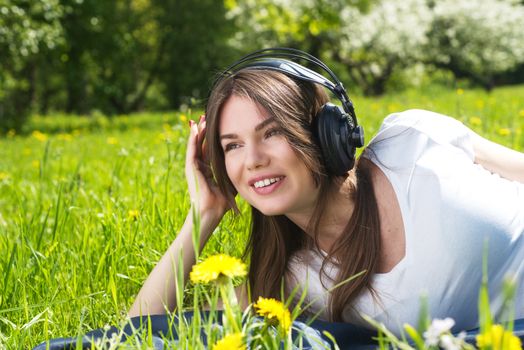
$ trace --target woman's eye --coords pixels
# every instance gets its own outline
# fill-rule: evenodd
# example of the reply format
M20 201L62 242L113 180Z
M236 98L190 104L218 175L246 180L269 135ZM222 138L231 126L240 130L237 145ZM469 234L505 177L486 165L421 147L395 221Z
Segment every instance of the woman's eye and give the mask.
M235 149L239 147L239 144L235 143L229 143L224 146L224 151L227 152L231 150Z
M277 128L271 128L266 131L265 136L266 138L281 134L281 130Z

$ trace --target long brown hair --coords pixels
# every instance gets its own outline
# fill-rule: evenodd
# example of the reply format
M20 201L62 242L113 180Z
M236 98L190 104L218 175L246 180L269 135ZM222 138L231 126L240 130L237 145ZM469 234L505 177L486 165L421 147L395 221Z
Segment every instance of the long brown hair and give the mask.
M244 256L250 256L249 281L253 297L262 296L280 298L281 285L285 275L288 271L288 262L293 253L303 248L318 247L316 238L321 217L328 200L328 194L334 183L346 182L351 188L349 192L352 197L347 199L356 202L355 208L339 241L334 244L321 269L321 275L325 276L324 269L326 262L338 262L339 272L335 282L344 280L364 270L368 273L334 290L331 294L331 320L341 321L344 307L349 304L366 288L372 291L371 284L371 276L375 269L380 248L378 211L368 169L358 162L354 173L350 172L347 177L334 177L327 174L322 159L321 152L312 131L311 124L320 107L329 100L323 88L314 84L293 79L281 73L265 70L243 69L230 76L222 78L215 86L209 98L206 110L207 131L206 135L208 155L217 184L233 206L236 191L228 177L225 166L224 155L219 138L219 120L222 107L231 95L247 98L265 109L278 123L291 146L307 167L319 189L319 199L308 227L315 235L313 240L300 228L284 215L266 216L252 206L251 231Z

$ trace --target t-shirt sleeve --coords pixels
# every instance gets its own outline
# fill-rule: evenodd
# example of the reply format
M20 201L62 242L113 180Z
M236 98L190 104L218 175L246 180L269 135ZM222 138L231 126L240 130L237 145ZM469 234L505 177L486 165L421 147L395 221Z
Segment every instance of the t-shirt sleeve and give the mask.
M406 156L415 151L418 145L428 140L444 145L452 147L457 151L464 152L473 162L475 157L473 145L473 140L474 132L459 121L446 115L424 110L413 109L402 112L392 114L385 118L381 127L377 134L371 141L368 147L388 148L388 146L400 146L407 152Z

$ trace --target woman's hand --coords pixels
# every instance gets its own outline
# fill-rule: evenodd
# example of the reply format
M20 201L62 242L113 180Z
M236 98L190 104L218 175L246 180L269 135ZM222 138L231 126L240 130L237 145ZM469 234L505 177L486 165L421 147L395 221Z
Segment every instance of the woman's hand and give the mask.
M222 194L214 181L209 162L205 157L204 143L204 139L206 128L206 123L205 116L201 116L198 124L190 119L190 130L186 154L185 172L191 201L191 207L198 210L200 218L203 222L208 222L215 226L229 208L226 197Z

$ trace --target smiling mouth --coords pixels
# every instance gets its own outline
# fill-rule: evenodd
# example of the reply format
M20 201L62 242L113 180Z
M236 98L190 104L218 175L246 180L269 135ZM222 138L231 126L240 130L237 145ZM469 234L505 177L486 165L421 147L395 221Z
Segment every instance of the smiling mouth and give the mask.
M256 188L262 188L270 185L279 181L283 179L283 177L277 177L275 178L270 178L262 180L255 182L253 186Z

